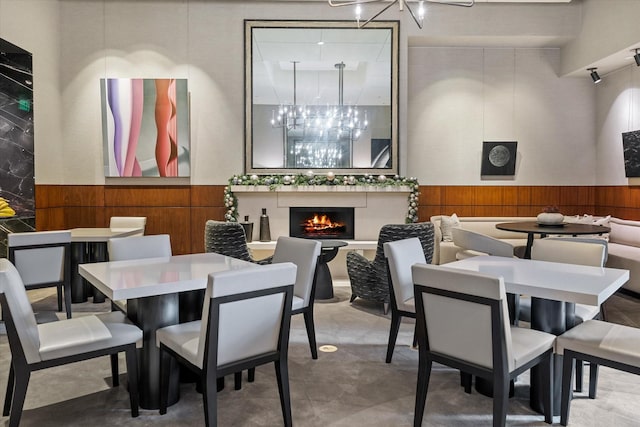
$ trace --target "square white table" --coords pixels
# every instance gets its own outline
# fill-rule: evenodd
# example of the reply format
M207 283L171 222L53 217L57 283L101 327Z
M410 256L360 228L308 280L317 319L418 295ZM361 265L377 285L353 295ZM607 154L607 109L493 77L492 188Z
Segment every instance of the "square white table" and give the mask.
M168 257L84 264L79 266L80 275L112 300L122 300L135 301L136 311L135 316L130 316L132 321L143 330L143 347L139 350L140 406L146 409L157 409L159 405L159 350L156 344L156 329L179 323L179 293L183 292L206 289L209 273L244 268L260 268L260 265L212 253L203 253ZM176 364L172 370L170 386L169 405L177 402L179 395L178 368Z
M574 326L573 304L577 303L597 306L603 303L629 280L629 270L577 265L524 259L489 256L477 256L443 265L452 268L474 271L503 277L506 291L509 293L531 295L532 299L531 328L559 335ZM541 378L538 369L533 368L531 374L531 407L542 413ZM554 414L559 415L562 363L561 356L556 356L554 375Z
M141 228L75 228L70 230L71 234L72 247L71 252L71 284L72 302L75 303L85 302L91 290L85 283L78 273L78 265L87 262L101 262L107 260L106 242L111 238L127 237L144 232ZM94 296L94 302L104 302L104 296L96 293Z

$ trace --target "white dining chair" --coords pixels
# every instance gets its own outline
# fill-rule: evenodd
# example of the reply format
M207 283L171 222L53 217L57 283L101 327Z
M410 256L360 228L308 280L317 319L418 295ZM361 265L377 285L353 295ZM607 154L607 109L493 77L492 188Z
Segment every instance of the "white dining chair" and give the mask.
M57 297L58 311L62 311L62 300L64 296L66 315L68 319L72 317L71 294L71 231L50 231L11 233L7 234L8 258L20 273L24 287L28 290L55 286L57 290Z
M537 260L600 267L604 266L607 253L607 241L602 239L566 238L546 238L534 240L531 250L531 258ZM573 304L574 310L575 323L578 324L588 320L601 317L601 307L583 304ZM520 320L531 322L531 298L522 296L520 300ZM576 364L576 391L581 392L583 387L583 363L578 360ZM594 376L591 368L590 379Z
M475 272L425 264L417 264L412 267L416 305L416 316L419 347L419 361L414 426L422 425L431 370L433 362L444 364L475 376L493 380L493 426L504 426L506 422L510 380L537 365L542 370L545 422L551 424L553 411L552 392L552 365L555 336L541 331L510 326L503 278Z
M0 259L0 302L5 322L11 355L11 359L3 416L9 416L9 427L17 427L20 423L31 373L39 370L108 355L117 360L117 354L124 351L126 355L129 391L132 417L138 417L138 401L136 344L142 340L142 331L136 326L129 323L122 313L114 312L85 316L37 325L20 273L8 259ZM118 365L112 363L112 382L114 387L119 385L118 376ZM55 392L55 384L47 384L49 392Z
M411 273L411 266L418 263L427 264L420 240L416 237L397 241L384 243L384 253L386 257L391 308L391 323L385 363L391 363L396 341L403 316L415 319L415 302L413 288L413 281ZM413 347L417 345L417 336L414 330Z
M509 243L487 235L457 227L451 228L452 238L455 245L464 249L456 255L456 259L462 259L474 256L485 254L496 256L509 257L514 257L514 247Z
M116 261L140 259L163 257L168 257L172 256L172 252L170 236L166 234L158 235L136 236L109 239L107 246L109 261ZM112 306L135 318L137 310L136 300L126 301L117 300L112 302Z
M573 368L574 362L587 361L591 364L590 371L589 398L594 399L596 395L597 377L599 365L635 374L640 376L640 329L630 326L615 324L597 320L588 320L557 337L556 349L557 353L563 356L562 394L561 403L561 425L566 426L568 422L571 401Z
M217 272L209 275L201 320L169 326L157 330L156 334L161 353L160 388L160 415L167 412L170 366L173 358L197 374L201 378L205 423L208 427L217 425L216 379L229 374L269 363L274 363L284 422L284 426L292 426L292 421L287 360L293 289L293 285L296 280L296 266L292 263L281 263L258 267Z
M307 239L282 236L277 240L274 254L272 260L272 264L287 262L294 263L297 267L297 271L292 302L292 315L303 314L311 352L313 359L317 359L317 349L315 333L314 316L313 310L315 293L316 273L319 258L321 254L321 244L319 241Z
M142 229L139 233L134 234L134 236L139 236L144 235L146 226L147 217L126 217L114 216L110 218L110 223L109 227L112 229L135 228Z

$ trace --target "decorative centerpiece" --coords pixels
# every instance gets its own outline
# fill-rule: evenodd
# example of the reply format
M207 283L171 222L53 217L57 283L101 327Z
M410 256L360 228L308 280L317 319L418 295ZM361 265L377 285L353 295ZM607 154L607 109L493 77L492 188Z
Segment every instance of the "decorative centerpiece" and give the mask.
M543 209L543 212L537 215L537 220L538 224L542 225L551 226L557 226L562 225L564 220L564 216L559 210L558 206L548 206Z

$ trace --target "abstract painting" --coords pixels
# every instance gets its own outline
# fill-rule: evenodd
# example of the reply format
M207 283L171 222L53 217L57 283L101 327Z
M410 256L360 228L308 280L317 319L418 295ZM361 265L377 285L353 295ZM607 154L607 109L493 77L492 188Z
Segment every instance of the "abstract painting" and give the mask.
M640 131L629 131L631 132L622 133L623 147L625 171L625 177L640 177Z
M483 145L481 171L481 175L514 175L515 171L517 146L517 141L500 142L484 141Z
M189 112L187 79L113 79L101 79L101 87L105 177L188 177L190 173Z

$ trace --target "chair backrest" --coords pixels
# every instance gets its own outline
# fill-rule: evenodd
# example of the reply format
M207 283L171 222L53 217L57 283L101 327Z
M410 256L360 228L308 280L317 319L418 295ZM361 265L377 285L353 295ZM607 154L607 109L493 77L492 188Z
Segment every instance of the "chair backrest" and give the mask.
M424 222L420 223L400 224L388 224L381 227L379 234L376 252L373 262L373 266L376 272L378 278L382 284L388 286L387 270L384 252L384 243L416 237L420 240L427 263L431 263L434 251L434 225L430 222Z
M110 229L135 228L140 228L141 232L134 235L135 236L139 236L144 235L146 224L147 217L120 217L116 216L110 218Z
M36 320L22 280L18 271L8 259L0 258L0 301L6 325L13 359L23 358L29 363L34 363L41 360L39 352L40 343Z
M455 227L457 228L452 228L452 238L455 245L462 248L479 252L486 253L493 256L512 257L514 256L513 247L512 245L499 239L480 233Z
M280 236L277 241L272 263L293 262L297 267L297 272L294 289L294 295L304 300L302 307L306 307L309 305L314 284L318 259L321 253L321 242L308 239Z
M208 220L205 225L204 237L205 243L205 252L211 252L216 253L250 262L254 262L249 252L243 227L238 222L224 222L212 220Z
M170 240L170 236L166 234L160 235L134 236L133 237L113 238L108 240L108 252L110 261L163 257L170 257L172 253Z
M282 263L249 268L210 273L203 308L201 330L198 345L198 361L202 367L213 368L278 350L287 352L292 295L296 274L296 266L292 263Z
M601 267L604 266L607 249L607 242L599 239L593 239L593 241L580 241L567 238L551 239L553 238L546 238L544 239L536 239L533 244L531 251L531 258L537 260Z
M414 296L413 281L412 277L411 266L418 263L426 264L426 260L423 252L421 243L418 238L411 238L398 241L384 243L384 250L387 261L389 274L391 282L390 290L396 309L409 299Z
M70 253L71 231L42 231L38 232L10 233L7 235L8 255L9 260L13 263L18 271L25 286L60 283L65 280L65 275L70 275Z
M427 351L461 360L490 369L508 368L510 372L515 365L511 347L511 332L503 278L470 271L459 270L441 266L419 264L412 267L412 272L416 299L417 327L426 332L427 342Z

